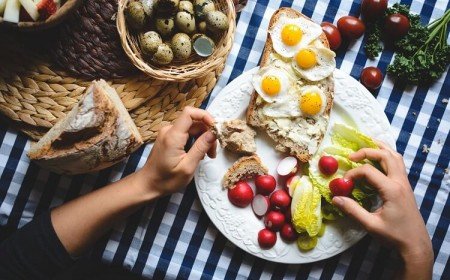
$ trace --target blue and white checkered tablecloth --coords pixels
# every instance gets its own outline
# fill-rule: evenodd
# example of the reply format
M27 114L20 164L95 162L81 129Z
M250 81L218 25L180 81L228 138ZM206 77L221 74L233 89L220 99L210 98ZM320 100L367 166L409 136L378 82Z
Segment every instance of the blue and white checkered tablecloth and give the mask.
M256 258L233 245L214 227L199 202L195 187L192 183L184 192L163 198L140 210L121 223L117 224L107 237L97 243L91 257L122 266L136 273L150 278L233 279L237 278L266 279L270 278L329 279L389 278L396 266L397 260L393 251L382 247L370 237L366 237L346 252L325 261L304 265L287 265L273 263ZM450 95L450 77L446 71L441 79L429 87L415 87L397 83L387 77L376 95L392 125L398 151L403 154L415 195L433 244L435 255L433 278L450 279L450 235L448 231L450 220L450 175L447 171L450 159L450 108L446 100ZM152 146L147 145L131 155L128 161L96 174L70 177L60 176L41 169L29 161L26 155L29 145L27 138L19 134L11 127L0 124L0 222L2 235L6 235L16 230L44 211L121 178L143 166ZM273 12L281 6L291 6L318 22L327 21L334 22L342 16L359 14L360 1L323 0L315 1L250 1L239 16L235 41L224 71L206 106L230 80L258 64L264 45L269 20ZM375 65L384 71L393 58L393 53L384 51L375 61L366 60L361 40L345 45L337 54L337 67L356 78L364 66ZM413 1L407 0L402 3L411 5L412 11L420 14L424 23L441 16L450 5L448 1L441 0Z

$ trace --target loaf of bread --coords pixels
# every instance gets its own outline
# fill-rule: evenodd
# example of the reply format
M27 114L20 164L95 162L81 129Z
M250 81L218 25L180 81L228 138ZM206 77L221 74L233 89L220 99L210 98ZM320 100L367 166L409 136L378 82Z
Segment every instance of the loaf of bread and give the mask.
M325 131L324 129L315 139L310 139L310 143L314 144L315 149L311 150L308 144L301 144L287 137L285 130L281 129L278 123L272 120L267 119L262 112L262 107L264 106L264 102L259 96L255 90L252 94L249 106L247 112L247 123L252 126L263 130L274 140L276 149L281 152L290 154L296 157L302 162L307 162L313 155L323 139ZM326 96L326 107L323 114L328 119L332 107L334 96L334 79L332 75L316 83L321 88L322 88ZM307 17L295 10L290 8L279 8L273 15L269 23L269 30L274 26L280 17L285 16L290 18ZM260 64L261 68L270 64L270 55L275 52L269 32ZM324 46L329 48L329 43L324 33L318 38ZM314 120L309 118L295 121L310 122Z
M36 143L32 145L28 153L29 158L38 164L52 171L63 174L78 174L96 171L109 167L125 158L143 144L143 140L136 126L115 90L103 80L93 82L77 105Z
M261 159L256 155L242 157L233 164L227 171L222 180L222 184L224 188L232 188L238 181L251 178L255 176L260 175L268 174L268 168L262 164Z

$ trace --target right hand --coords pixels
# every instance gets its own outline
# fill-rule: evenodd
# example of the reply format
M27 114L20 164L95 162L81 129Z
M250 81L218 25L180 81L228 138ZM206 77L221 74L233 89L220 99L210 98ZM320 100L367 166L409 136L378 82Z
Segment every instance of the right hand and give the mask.
M388 243L393 244L398 250L406 265L410 265L426 267L427 273L431 278L432 263L434 259L431 241L416 203L413 191L408 180L402 156L383 143L379 143L380 149L364 148L350 155L350 160L357 162L367 159L379 162L383 170L384 174L373 166L368 164L348 171L343 177L354 180L362 179L377 190L383 202L382 206L373 213L368 212L352 199L347 197L333 197L333 203L349 216L361 223L368 232ZM417 274L416 279L420 278Z

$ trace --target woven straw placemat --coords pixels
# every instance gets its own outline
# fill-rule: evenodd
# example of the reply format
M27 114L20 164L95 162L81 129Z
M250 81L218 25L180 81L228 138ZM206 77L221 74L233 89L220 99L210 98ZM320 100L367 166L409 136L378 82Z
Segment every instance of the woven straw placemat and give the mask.
M27 134L36 141L78 102L91 80L77 78L68 74L49 62L47 57L39 55L25 48L0 40L0 89L0 112L13 121L17 128ZM153 79L141 74L121 79L109 80L110 84L114 87L132 116L145 141L150 141L155 139L160 128L175 119L180 111L187 105L199 107L216 83L217 77L223 69L223 64L219 69L201 78L181 83L169 83Z

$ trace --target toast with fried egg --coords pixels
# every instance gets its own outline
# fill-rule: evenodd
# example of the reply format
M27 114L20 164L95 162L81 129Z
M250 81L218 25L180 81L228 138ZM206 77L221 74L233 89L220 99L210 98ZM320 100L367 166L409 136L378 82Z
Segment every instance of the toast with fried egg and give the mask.
M325 134L327 128L334 97L334 83L333 74L319 81L308 81L298 77L298 83L303 83L307 86L318 86L327 100L322 104L323 108L320 119L316 119L312 117L300 116L278 119L269 117L263 113L264 106L267 105L266 101L254 90L252 94L247 112L247 124L265 131L276 143L275 150L293 155L303 162L309 161L318 148ZM288 8L281 8L272 15L269 25L269 30L267 39L260 64L261 68L270 65L276 55L273 45L272 37L270 33L271 29L281 17L296 18L302 17L310 21L310 19L294 9ZM323 31L316 40L319 45L329 49L329 44ZM294 132L299 135L291 136ZM304 129L300 126L304 124ZM295 125L295 129L290 128ZM285 111L290 109L284 109Z

